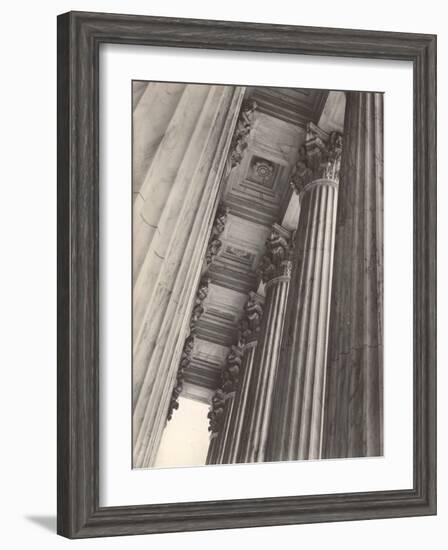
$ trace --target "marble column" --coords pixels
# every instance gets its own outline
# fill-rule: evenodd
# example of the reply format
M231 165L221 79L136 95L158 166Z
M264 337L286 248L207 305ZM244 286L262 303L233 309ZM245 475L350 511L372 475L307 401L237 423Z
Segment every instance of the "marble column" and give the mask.
M224 395L223 422L219 432L212 432L210 443L210 452L207 458L206 464L224 464L229 463L225 458L227 446L233 427L231 423L234 415L235 407L235 398L236 392L234 391Z
M330 297L338 182L342 142L341 134L333 133L329 135L312 124L308 124L306 144L300 149L298 161L291 182L300 199L300 217L294 245L291 280L276 388L275 404L272 413L266 454L267 460L290 460L320 458L321 452L321 440L326 357L330 303Z
M245 348L244 344L240 339L236 344L232 345L222 371L221 385L216 391L212 399L210 410L208 414L209 422L209 431L211 432L209 449L206 464L217 464L221 463L226 437L229 430L229 420L232 413L235 391L239 382L240 370L242 366Z
M336 226L336 237L328 355L325 414L323 434L323 457L328 458L382 455L383 450L383 224L383 97L381 93L348 92L345 125L345 138Z
M225 464L235 463L237 460L237 454L241 444L242 440L245 436L242 429L243 421L246 413L248 398L250 381L252 377L252 372L254 365L254 360L257 343L257 339L253 339L246 343L242 367L242 378L239 386L236 391L233 399L231 415L229 422L231 430L224 444L222 463Z
M219 198L219 192L245 89L226 86L186 85L176 100L159 103L162 110L168 105L171 113L168 124L150 161L134 204L134 238L133 255L134 277L133 300L133 440L134 446L133 461L134 467L148 467L153 465L165 423L190 318L193 303ZM145 92L137 104L136 111L144 106ZM134 141L147 139L147 134L134 135ZM151 125L151 118L146 118L147 125Z
M277 370L284 322L291 270L290 254L291 234L278 224L274 224L271 234L266 243L266 251L259 268L260 279L265 283L265 298L264 313L258 337L258 344L254 351L253 364L247 384L243 389L248 394L244 396L245 408L242 414L239 443L235 453L235 461L240 462L264 462L269 423L272 408Z
M209 454L207 463L224 464L233 462L238 446L238 442L242 436L242 422L247 401L247 397L253 364L254 353L260 329L263 312L263 297L251 290L245 305L243 314L239 324L238 339L236 346L232 346L222 373L222 384L216 393L209 416L212 435Z

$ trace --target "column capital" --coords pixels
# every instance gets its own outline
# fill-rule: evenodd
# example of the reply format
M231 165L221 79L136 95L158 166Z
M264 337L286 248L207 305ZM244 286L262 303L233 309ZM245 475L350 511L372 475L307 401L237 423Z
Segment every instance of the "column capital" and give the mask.
M265 244L265 253L261 260L257 270L257 273L261 281L266 284L266 288L275 282L285 278L290 278L291 270L292 236L290 232L278 224L273 224L271 232Z
M333 182L334 185L338 185L340 169L343 140L342 134L335 131L328 133L323 130L311 122L307 123L307 131L305 143L300 148L298 154L298 159L292 173L290 184L296 193L301 194L312 189L311 183L318 180L322 182Z
M244 354L245 348L243 343L239 342L235 345L232 345L227 357L226 362L221 375L222 379L221 387L216 390L212 398L211 403L210 410L208 414L209 422L209 431L218 433L221 429L224 421L224 407L226 402L235 391L238 386L240 370Z
M253 338L246 342L245 346L246 350L250 348L254 348L257 346L258 340L257 338Z
M248 295L248 300L244 306L243 315L239 323L238 339L241 344L246 345L251 341L257 338L260 328L263 312L264 298L259 294L254 291L250 291Z

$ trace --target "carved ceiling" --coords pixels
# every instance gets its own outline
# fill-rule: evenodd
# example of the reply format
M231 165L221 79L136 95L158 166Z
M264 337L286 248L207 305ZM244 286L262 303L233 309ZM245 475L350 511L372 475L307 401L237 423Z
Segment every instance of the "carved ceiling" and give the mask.
M258 282L256 273L272 224L281 220L291 193L289 177L297 159L298 150L305 138L305 126L310 120L317 123L327 96L326 92L311 90L293 90L278 88L252 88L248 92L258 105L242 162L232 170L222 195L222 203L229 209L224 231L219 237L222 244L207 273L210 278L208 294L203 304L204 310L196 326L195 343L190 364L185 374L185 385L188 397L206 402L220 383L221 372L231 345L236 342L239 322L250 291L257 290Z
M305 129L256 111L253 129L249 137L244 157L239 166L232 172L222 198L232 214L244 220L269 227L280 218L290 194L290 188L288 182L289 175L296 161L299 146L305 138Z
M323 110L329 91L308 89L276 88L258 87L252 89L251 99L254 99L258 105L257 110L268 115L283 121L291 123L305 128L307 123L311 121L317 124Z

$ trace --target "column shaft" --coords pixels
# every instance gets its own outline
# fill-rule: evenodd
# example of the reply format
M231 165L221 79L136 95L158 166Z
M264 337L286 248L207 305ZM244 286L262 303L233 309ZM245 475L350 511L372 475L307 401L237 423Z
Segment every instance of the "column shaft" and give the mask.
M265 285L265 297L264 312L257 338L257 346L254 353L253 365L249 373L250 377L244 387L245 394L244 401L245 405L241 420L241 434L238 447L234 452L235 460L239 462L252 462L263 461L273 400L276 374L283 329L290 274L290 233L278 224L274 224L270 235L266 242L266 251L260 263L258 270L260 278Z
M238 452L238 462L264 462L267 434L273 401L276 375L285 316L285 311L289 285L289 275L273 279L267 283L266 293L265 310L261 327L258 344L255 352L254 367L251 372L251 378L248 384L247 406L243 416L242 435Z
M293 264L292 282L289 297L287 318L282 347L279 377L277 387L278 396L271 426L271 440L269 453L272 460L290 460L308 458L319 458L320 452L321 424L329 308L329 295L331 280L331 264L334 240L334 222L337 192L332 182L321 181L302 195L301 206L301 215L297 232Z
M243 420L246 410L248 398L249 385L251 378L257 341L253 340L246 345L245 353L242 366L242 379L235 393L234 401L229 422L230 429L226 440L224 444L222 463L235 463L237 458L237 453L244 435L242 429Z
M383 94L348 92L347 97L346 118L345 123L346 131L337 219L333 289L332 294L325 417L323 439L323 456L327 458L382 455L383 449L383 318L383 137L382 133L383 113Z
M220 464L224 464L228 463L226 455L227 446L233 430L233 415L235 408L235 398L236 392L231 392L225 396L224 410L223 415L223 424L219 432L216 437L214 444L213 462L208 463Z
M320 458L326 359L336 209L337 203L337 185L341 148L340 136L335 134L329 136L311 125L308 129L307 142L301 151L292 183L300 198L300 217L295 239L291 280L276 388L275 404L271 418L267 451L267 460L291 460Z
M220 388L216 391L212 400L211 409L208 416L210 420L210 429L212 436L207 460L208 464L222 464L234 462L238 451L239 441L246 436L241 426L246 405L253 364L254 351L258 334L260 333L260 327L263 314L263 298L252 290L248 296L239 325L238 337L236 345L232 345L222 372L222 380Z

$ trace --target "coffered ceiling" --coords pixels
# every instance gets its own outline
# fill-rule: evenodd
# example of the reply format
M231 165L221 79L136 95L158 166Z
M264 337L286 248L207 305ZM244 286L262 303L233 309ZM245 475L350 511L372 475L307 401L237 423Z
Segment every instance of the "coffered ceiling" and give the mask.
M223 200L232 214L244 220L269 227L278 220L290 193L289 180L290 173L296 161L299 146L305 138L305 129L263 113L257 111L252 132L248 141L248 146L241 164L232 172L224 192Z
M318 122L327 96L326 92L311 90L296 90L280 88L251 88L248 93L258 104L252 129L242 162L232 171L222 195L222 201L229 209L225 230L221 236L222 246L208 273L210 277L209 292L204 303L205 311L197 325L195 345L190 366L185 374L188 397L206 402L220 383L220 375L230 347L237 340L238 326L249 291L256 290L258 285L256 271L273 223L280 222L291 194L289 177L297 159L298 149L305 139L305 128L308 121Z
M325 104L329 92L322 90L304 89L261 87L252 88L251 98L257 102L259 112L264 113L280 120L288 122L305 128L307 123L311 121L317 124Z

